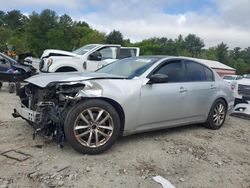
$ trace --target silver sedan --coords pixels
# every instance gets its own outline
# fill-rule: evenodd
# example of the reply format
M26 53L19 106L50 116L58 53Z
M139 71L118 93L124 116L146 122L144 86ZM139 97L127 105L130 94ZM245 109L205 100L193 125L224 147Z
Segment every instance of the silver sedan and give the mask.
M34 135L39 134L51 138L56 137L61 147L65 137L73 148L81 153L96 154L103 152L112 146L120 135L125 135L197 123L203 123L207 128L214 129L218 129L223 125L228 111L232 109L234 99L229 85L222 80L215 72L200 61L196 59L181 57L153 56L142 56L120 60L106 66L98 70L94 73L61 73L41 74L30 78L26 80L27 84L18 91L21 101L20 107L14 109L13 116L25 119L34 126L35 130Z

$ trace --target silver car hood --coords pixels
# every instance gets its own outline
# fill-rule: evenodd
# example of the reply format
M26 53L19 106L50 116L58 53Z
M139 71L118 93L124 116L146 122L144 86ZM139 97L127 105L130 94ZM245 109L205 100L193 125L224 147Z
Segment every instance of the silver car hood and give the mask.
M124 79L126 78L110 74L102 73L82 73L74 72L76 73L71 73L67 72L69 73L42 73L31 77L25 80L26 82L31 83L38 86L43 88L47 86L49 83L54 82L69 82L80 81L98 79Z

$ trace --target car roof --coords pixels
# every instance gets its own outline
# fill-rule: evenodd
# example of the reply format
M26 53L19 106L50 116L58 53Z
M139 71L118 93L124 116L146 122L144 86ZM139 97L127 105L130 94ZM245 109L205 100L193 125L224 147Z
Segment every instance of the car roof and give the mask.
M202 64L213 69L220 69L235 70L235 69L217 61L204 59L195 58L182 56L175 56L159 55L147 55L145 56L137 56L140 57L144 58L142 57L155 58L160 58L157 60L164 59L169 59L174 58L172 59L176 58L186 60L191 60Z

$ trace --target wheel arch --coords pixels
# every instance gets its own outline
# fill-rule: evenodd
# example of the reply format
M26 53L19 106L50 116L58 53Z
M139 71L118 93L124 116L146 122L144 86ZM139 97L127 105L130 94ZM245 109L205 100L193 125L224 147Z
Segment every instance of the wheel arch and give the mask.
M215 101L220 99L224 101L226 105L226 109L228 109L228 104L227 100L223 97L221 97L217 98L214 102L215 102Z
M110 104L114 107L118 114L120 119L121 124L120 135L121 137L123 134L125 123L125 114L123 109L121 105L116 101L112 99L104 97L90 97L88 98L84 98L84 99L79 101L79 102L88 99L86 100L91 100L95 99L102 100Z
M70 72L79 71L75 68L70 66L61 66L63 67L59 67L54 71L57 72Z
M228 108L228 103L226 99L223 97L219 97L215 99L209 109L209 110L207 114L207 118L206 119L208 118L209 114L210 111L217 100L223 100L225 102L226 106L226 112Z

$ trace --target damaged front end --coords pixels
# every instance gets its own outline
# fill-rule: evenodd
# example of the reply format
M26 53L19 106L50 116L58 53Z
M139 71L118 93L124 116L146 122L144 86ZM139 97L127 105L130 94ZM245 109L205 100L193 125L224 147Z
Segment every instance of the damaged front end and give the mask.
M26 120L30 124L34 127L34 131L33 138L38 134L47 138L51 139L56 138L60 146L63 147L64 139L64 122L67 115L70 109L77 103L84 98L101 96L102 91L98 84L94 85L89 81L79 81L77 82L52 82L43 88L30 83L21 88L18 92L21 102L14 110L13 117L20 117Z

